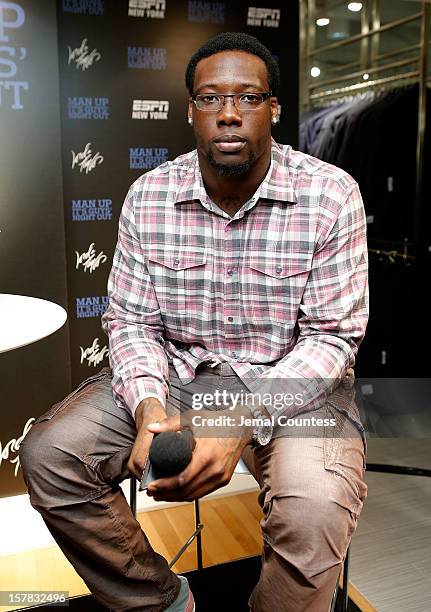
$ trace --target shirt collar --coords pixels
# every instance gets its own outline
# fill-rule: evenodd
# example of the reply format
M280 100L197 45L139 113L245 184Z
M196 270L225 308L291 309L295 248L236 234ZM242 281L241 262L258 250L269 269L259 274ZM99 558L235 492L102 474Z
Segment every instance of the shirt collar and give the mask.
M283 145L276 143L272 138L271 145L271 163L270 168L264 180L259 186L256 192L260 199L274 200L291 204L296 204L298 200L289 166L289 154L292 147ZM199 165L197 152L195 149L187 167L183 169L180 180L180 184L175 197L174 204L180 203L193 200L199 200L207 203L209 199L205 189Z

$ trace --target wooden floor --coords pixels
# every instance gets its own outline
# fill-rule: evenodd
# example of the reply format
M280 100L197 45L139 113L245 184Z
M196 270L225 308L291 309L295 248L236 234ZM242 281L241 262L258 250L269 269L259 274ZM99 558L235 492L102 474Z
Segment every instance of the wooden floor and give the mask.
M262 543L259 521L263 515L257 501L257 492L252 492L200 501L200 521L205 525L202 533L203 555L203 565L207 566L261 553ZM41 549L9 556L0 557L0 590L11 590L36 591L45 590L68 591L70 596L88 593L88 589L58 547ZM194 531L194 504L190 503L170 508L151 511L138 514L138 519L154 549L170 561ZM172 568L179 573L197 568L195 546L192 544ZM375 612L354 587L349 584L349 595L364 612ZM15 610L14 607L0 606L1 611Z
M205 526L202 532L203 556L203 566L216 564L239 558L260 554L262 545L259 523L262 515L257 499L257 492L210 499L200 502L200 520ZM0 590L11 590L36 591L45 590L68 591L70 596L85 594L89 592L86 586L63 555L58 547L40 549L28 552L0 557ZM138 513L138 519L142 527L154 549L170 561L192 534L195 527L194 504L190 503L170 508ZM192 544L171 569L179 573L197 568L195 546ZM16 607L0 606L1 611L12 610Z

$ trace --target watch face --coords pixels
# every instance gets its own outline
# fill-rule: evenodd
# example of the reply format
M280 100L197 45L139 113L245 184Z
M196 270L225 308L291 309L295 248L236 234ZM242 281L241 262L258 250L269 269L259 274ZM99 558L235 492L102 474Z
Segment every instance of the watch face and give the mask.
M262 446L268 444L271 439L272 433L272 427L267 426L263 426L261 427L260 427L257 433L257 439L258 443Z

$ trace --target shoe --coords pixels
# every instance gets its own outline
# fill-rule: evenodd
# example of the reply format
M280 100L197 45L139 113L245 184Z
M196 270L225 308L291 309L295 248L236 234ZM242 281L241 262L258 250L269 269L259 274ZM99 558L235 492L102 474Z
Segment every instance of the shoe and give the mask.
M193 595L189 587L188 581L186 577L181 575L177 575L181 582L180 590L178 595L174 602L164 611L167 612L195 612L195 603Z

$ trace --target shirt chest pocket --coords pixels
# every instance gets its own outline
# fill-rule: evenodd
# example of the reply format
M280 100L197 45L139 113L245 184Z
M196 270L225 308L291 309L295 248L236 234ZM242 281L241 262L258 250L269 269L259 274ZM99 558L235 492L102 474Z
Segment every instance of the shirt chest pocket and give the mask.
M148 268L156 293L162 314L166 317L189 313L199 308L203 301L206 278L208 274L207 263L207 255L204 249L200 249L184 247L180 249L158 251L154 250L148 253Z
M251 292L251 302L248 307L255 319L264 321L270 318L273 322L282 323L288 327L294 327L297 320L299 307L312 265L312 253L302 254L296 256L279 254L269 259L260 254L250 255L247 262L247 273L249 277Z

